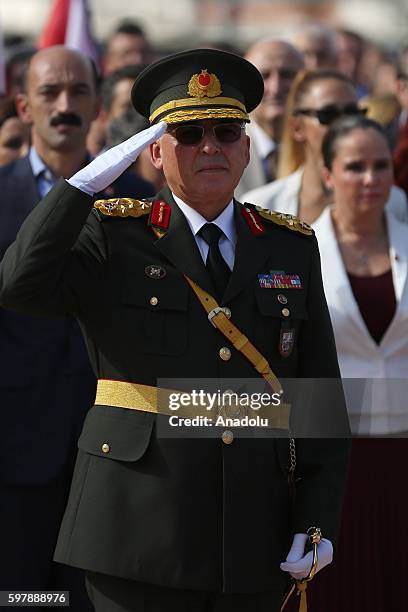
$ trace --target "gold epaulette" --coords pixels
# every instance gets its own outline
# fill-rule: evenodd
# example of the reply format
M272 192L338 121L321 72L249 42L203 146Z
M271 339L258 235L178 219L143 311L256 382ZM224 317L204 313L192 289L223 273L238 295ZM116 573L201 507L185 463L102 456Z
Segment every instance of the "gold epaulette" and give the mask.
M152 203L142 200L138 200L130 198L112 198L114 199L99 200L95 201L94 208L98 209L103 214L108 216L125 217L139 217L150 213Z
M278 225L286 227L286 228L299 233L310 236L314 234L314 232L310 225L306 223L299 218L293 215L277 212L264 209L260 207L256 207L256 210L261 217L265 219Z

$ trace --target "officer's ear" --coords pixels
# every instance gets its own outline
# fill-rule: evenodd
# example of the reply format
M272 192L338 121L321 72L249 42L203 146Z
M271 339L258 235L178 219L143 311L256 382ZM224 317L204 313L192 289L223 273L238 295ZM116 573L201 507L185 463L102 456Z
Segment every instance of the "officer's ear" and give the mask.
M154 142L149 146L150 155L152 163L156 169L161 170L163 169L162 154L161 145L160 140L158 140Z

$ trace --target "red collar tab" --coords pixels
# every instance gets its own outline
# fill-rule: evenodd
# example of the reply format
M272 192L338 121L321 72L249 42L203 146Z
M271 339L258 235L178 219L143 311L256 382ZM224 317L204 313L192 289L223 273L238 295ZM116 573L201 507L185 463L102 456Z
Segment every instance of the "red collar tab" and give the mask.
M171 206L163 200L153 201L150 215L149 224L150 226L164 230L167 230L169 226L171 211Z
M262 222L259 214L254 210L244 205L241 209L244 218L250 230L253 235L261 235L265 233L265 229Z

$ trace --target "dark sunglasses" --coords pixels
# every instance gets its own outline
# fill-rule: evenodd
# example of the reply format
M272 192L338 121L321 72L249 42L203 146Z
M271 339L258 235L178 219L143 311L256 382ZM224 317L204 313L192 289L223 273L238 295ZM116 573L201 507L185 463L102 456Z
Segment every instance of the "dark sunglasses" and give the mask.
M244 124L238 123L220 123L207 128L202 126L193 124L191 125L187 124L168 129L168 132L175 137L179 144L189 146L198 145L202 140L206 131L208 130L212 132L215 138L222 144L230 144L236 142L240 139L242 132L245 128Z
M343 107L339 107L335 105L329 105L319 109L298 109L293 112L294 116L303 115L309 116L317 118L321 125L329 125L342 116L347 115L365 115L368 109L359 107L355 104L348 104Z

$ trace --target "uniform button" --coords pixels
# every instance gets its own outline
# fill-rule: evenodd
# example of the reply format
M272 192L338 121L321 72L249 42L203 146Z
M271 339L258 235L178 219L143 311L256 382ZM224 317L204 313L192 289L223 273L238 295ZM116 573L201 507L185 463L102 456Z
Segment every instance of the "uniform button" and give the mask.
M110 452L110 445L106 443L102 444L101 448L102 452L106 454Z
M159 301L157 297L154 296L150 298L150 305L155 306L157 305Z
M222 436L221 437L223 442L228 445L232 443L234 439L234 436L232 431L230 430L225 430L222 434Z
M282 294L278 294L277 298L280 303L283 304L287 304L288 300L286 296Z
M220 358L224 361L229 361L231 357L231 352L229 348L227 347L223 347L219 350L219 354Z
M283 308L281 312L284 317L288 317L290 314L290 312L288 308Z

